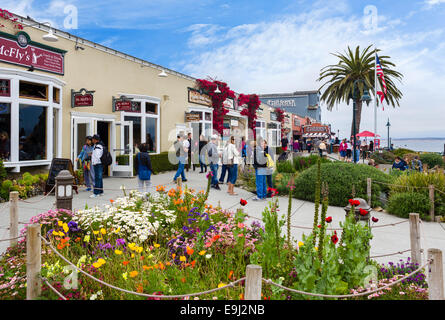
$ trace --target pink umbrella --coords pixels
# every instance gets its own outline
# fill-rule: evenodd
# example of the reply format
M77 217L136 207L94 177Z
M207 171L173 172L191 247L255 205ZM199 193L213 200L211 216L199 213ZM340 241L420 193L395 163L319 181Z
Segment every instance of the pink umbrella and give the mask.
M356 136L361 137L379 137L381 136L377 134L376 136L374 133L373 133L369 131L364 131L362 132L357 134Z

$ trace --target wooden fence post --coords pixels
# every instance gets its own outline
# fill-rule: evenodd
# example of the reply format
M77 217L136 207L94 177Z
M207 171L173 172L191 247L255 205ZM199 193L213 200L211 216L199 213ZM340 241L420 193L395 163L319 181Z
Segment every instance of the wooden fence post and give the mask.
M261 266L249 264L246 268L245 294L245 300L261 300L262 277L262 270Z
M26 275L27 279L26 298L27 300L31 300L35 299L40 296L41 292L41 281L40 277L41 265L41 237L40 239L41 228L39 224L27 225L26 246L27 250L26 257Z
M372 180L371 178L367 178L367 193L368 201L368 205L371 206L372 186Z
M18 243L18 239L12 239L18 237L18 204L19 192L15 191L11 191L13 192L10 192L10 223L9 227L10 231L9 233L12 240L10 240L10 247L14 246Z
M410 232L411 254L411 259L412 263L417 264L415 263L421 264L421 254L420 233L420 227L419 214L417 213L410 213L409 216Z
M181 188L182 188L182 178L180 177L178 177L176 181L177 185Z
M432 258L432 263L427 266L428 270L428 292L429 300L444 300L444 292L443 269L443 264L442 251L439 249L432 248L428 250L428 260Z
M431 221L434 221L435 212L434 203L434 185L429 185L429 197L431 205L430 210L430 215Z

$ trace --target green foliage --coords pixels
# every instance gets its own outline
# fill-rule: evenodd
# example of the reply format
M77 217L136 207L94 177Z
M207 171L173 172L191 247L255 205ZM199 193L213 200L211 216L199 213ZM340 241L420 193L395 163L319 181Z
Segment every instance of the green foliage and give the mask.
M325 158L321 158L317 155L309 155L311 156L303 157L305 156L294 157L293 162L294 162L294 166L297 171L302 171L316 164L319 159L320 159L321 163L328 163L332 162L329 159Z
M292 161L286 160L288 161L280 161L276 163L276 170L280 173L292 173L296 172L294 165Z
M435 153L425 153L420 155L420 160L421 160L423 164L427 164L428 166L428 168L433 168L436 166L442 167L442 169L445 165L443 157L439 154Z
M19 191L19 198L25 199L43 192L43 188L46 181L48 177L48 174L39 174L33 175L26 171L19 180L5 180L1 183L0 190L0 198L6 201L10 200L9 199L9 193L12 191Z
M395 193L389 198L386 210L389 213L401 217L405 218L409 218L409 213L419 213L421 219L424 219L428 217L429 212L431 204L428 196L422 193L411 191L407 192Z
M0 181L4 180L7 176L7 173L3 163L4 162L0 160Z
M409 154L417 154L417 152L416 151L404 148L398 148L394 150L393 149L393 154L402 158L406 155Z
M394 161L396 156L395 154L389 151L385 150L378 150L380 151L376 151L371 154L370 158L374 160L376 164L393 164Z
M379 198L380 192L385 192L389 190L388 186L376 182L391 183L392 177L375 168L367 165L338 162L321 163L321 180L326 182L329 186L329 201L331 205L338 206L344 206L351 197L351 192L354 185L357 197L367 199L367 178L372 178L372 197L371 202L373 207L382 206ZM315 201L315 194L312 186L315 186L317 179L317 167L312 167L299 174L295 180L295 184L294 197L301 200Z
M295 177L299 174L295 173L279 173L275 171L272 176L274 188L278 191L280 195L285 195L289 193L289 183L293 177Z
M244 188L250 192L255 192L256 190L256 180L255 171L253 167L251 166L244 166L243 170L240 170L239 173L238 177L237 182L238 183L242 184ZM274 174L276 174L275 171Z

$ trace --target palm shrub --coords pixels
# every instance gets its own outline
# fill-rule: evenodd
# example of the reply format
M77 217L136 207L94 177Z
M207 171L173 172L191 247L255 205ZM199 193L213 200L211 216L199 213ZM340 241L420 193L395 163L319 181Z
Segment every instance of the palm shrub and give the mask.
M321 163L321 180L325 181L329 186L329 204L336 206L344 206L352 196L351 192L355 188L355 196L360 198L367 199L367 178L372 178L372 192L371 205L374 207L382 205L379 197L381 192L389 192L388 184L392 183L393 179L392 177L373 167L363 164L357 164L338 162L331 162L329 163ZM298 175L295 180L295 189L293 193L295 198L310 201L315 201L317 193L313 193L317 179L317 167L311 167Z

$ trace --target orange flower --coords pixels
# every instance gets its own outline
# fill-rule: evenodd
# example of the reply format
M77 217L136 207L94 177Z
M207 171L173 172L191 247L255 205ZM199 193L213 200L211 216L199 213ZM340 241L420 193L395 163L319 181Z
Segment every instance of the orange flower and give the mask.
M197 260L194 260L189 264L193 267L195 267L196 261Z
M185 283L186 282L186 278L184 276L182 279L181 277L181 282Z
M143 287L142 284L138 284L137 288L137 292L140 293L144 292L143 291Z
M244 294L242 293L240 293L239 298L240 300L244 300Z
M75 242L79 242L81 239L82 238L78 237L75 239Z
M61 243L60 242L57 246L57 249L60 250L64 248L64 245Z
M130 273L130 277L133 278L137 276L138 275L138 271L131 271Z
M219 235L215 235L212 239L212 241L214 241L218 240L221 236Z
M165 265L161 262L159 264L159 268L160 270L164 270L165 269Z
M112 205L114 201L113 199L112 199L109 200Z
M229 273L228 278L228 279L232 279L231 278L234 272L232 269Z
M129 262L130 261L124 261L122 262L124 266L127 266Z
M190 256L194 253L194 249L193 249L188 246L187 245L186 250L187 254Z
M166 266L170 266L172 264L170 262L166 262Z

